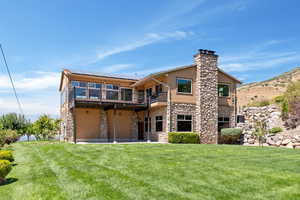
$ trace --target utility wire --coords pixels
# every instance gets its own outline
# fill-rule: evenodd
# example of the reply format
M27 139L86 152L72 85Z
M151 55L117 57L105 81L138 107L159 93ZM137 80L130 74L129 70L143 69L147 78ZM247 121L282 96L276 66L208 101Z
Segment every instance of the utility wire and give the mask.
M8 66L4 52L1 44L0 43L0 47L4 62L5 66L7 70L7 72L9 76L10 80L13 90L14 94L18 104L19 109L21 114L24 115L20 101L18 96L17 93L12 77Z

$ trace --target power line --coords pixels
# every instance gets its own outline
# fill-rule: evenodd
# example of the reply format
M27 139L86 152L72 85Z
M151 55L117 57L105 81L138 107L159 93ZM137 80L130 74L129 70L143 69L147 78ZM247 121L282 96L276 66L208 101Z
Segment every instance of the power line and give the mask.
M14 94L18 104L19 108L20 111L22 115L24 115L21 105L19 98L17 94L15 86L10 72L6 59L3 49L1 44L0 43L0 47L3 58L7 71L7 72L9 76L10 80L13 90Z

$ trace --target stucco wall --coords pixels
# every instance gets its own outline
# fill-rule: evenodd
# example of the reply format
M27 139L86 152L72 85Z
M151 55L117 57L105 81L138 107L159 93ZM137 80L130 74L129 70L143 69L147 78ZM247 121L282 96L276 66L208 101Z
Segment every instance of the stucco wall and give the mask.
M196 79L196 67L191 67L189 68L172 72L168 74L168 78L167 80L169 85L171 89L171 101L175 103L196 103ZM192 79L192 94L178 94L177 91L177 83L176 79L179 78Z
M75 115L76 123L76 135L77 139L98 139L101 137L100 126L100 109L84 108L77 108L75 109L76 117Z
M112 110L108 110L107 113L108 131L108 135L110 139L113 139L114 133L114 125L115 127L116 139L137 139L137 124L138 122L136 113L134 111L126 110L116 110L116 115L114 115L114 111Z

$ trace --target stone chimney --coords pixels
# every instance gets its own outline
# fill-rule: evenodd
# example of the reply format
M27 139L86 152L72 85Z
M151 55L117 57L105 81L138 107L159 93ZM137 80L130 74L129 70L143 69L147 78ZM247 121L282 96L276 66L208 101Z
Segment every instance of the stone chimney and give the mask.
M197 84L196 89L196 95L197 99L196 106L196 117L197 115L196 124L196 130L199 134L201 139L201 143L212 144L218 144L218 74L217 61L218 57L214 51L199 49L199 51L194 57L195 63L197 66L197 76L196 80Z

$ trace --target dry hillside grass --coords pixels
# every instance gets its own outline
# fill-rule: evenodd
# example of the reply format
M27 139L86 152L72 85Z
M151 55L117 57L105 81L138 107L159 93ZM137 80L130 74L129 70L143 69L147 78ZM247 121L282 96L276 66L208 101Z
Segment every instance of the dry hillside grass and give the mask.
M294 82L295 81L300 80L300 67L298 67L288 72L282 74L271 79L265 81L242 85L242 86L238 88L237 92L238 102L238 106L240 107L245 106L250 103L265 100L271 100L275 97L280 95L284 92L285 92L290 82Z

